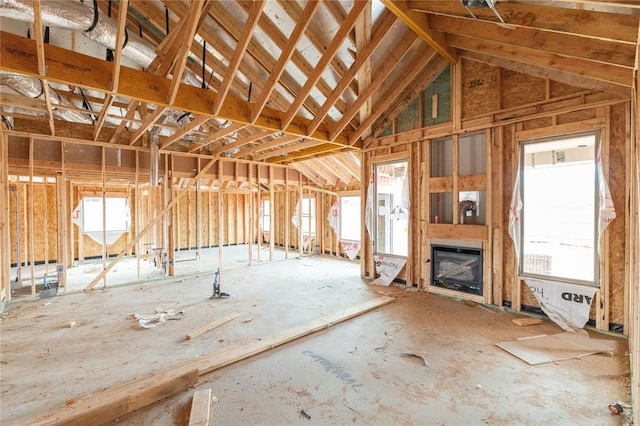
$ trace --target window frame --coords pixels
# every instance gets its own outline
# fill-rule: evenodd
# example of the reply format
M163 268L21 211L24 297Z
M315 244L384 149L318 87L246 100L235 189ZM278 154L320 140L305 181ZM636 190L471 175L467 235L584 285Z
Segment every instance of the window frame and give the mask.
M601 145L602 133L598 130L572 134L563 134L524 141L520 142L519 163L521 172L518 177L523 206L520 215L521 220L519 225L521 238L519 249L520 255L518 261L517 269L519 276L546 280L550 280L600 288L601 280L598 227L600 218L599 205L599 182L597 156ZM525 161L525 146L540 143L559 141L565 140L582 136L594 136L594 142L593 151L594 156L592 165L594 170L593 191L594 202L593 227L594 232L593 247L593 281L585 280L554 275L550 275L538 274L524 271L525 243L525 232L526 214L524 202L524 194L526 190L524 177Z
M361 242L362 238L362 198L360 194L346 194L344 195L339 195L338 199L339 219L339 231L338 236L339 240L343 241L354 242ZM358 239L344 238L343 233L343 228L345 217L342 202L346 198L357 199L359 207L357 216L358 220L358 233L359 237Z
M374 255L381 255L407 259L409 255L410 242L409 244L410 227L409 212L407 211L406 225L407 229L407 237L406 254L400 254L391 250L381 251L378 235L379 229L379 213L379 184L378 167L393 164L404 163L406 168L405 175L405 179L409 179L411 175L409 158L404 153L399 156L391 156L384 158L380 158L372 164L374 179L373 202L372 206L374 210L372 213L373 221L373 230L375 237L373 245L373 251ZM391 221L390 216L387 220ZM394 241L392 237L390 241Z

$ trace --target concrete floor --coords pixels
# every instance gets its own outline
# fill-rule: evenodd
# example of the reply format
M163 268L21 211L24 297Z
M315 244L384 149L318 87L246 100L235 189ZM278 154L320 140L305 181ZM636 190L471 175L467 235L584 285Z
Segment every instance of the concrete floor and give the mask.
M622 425L626 418L609 414L608 403L629 400L627 340L590 333L615 342L615 356L595 355L532 367L494 345L497 341L543 333L559 333L561 329L548 321L538 326L518 327L511 322L516 314L470 306L456 300L395 287L374 287L359 278L359 264L317 256L245 266L226 258L222 276L222 290L231 294L229 299L211 300L211 275L162 282L155 281L40 299L29 297L9 303L1 321L0 424L18 424L92 391L237 344L255 340L388 293L396 298L392 304L200 377L198 388L210 387L219 402L213 406L213 423L219 425L436 424L551 424ZM187 425L192 389L119 419L114 424L139 425ZM143 330L130 314L152 314L157 307L185 311L184 318ZM237 309L241 316L193 340L185 340L185 335ZM406 351L427 356L429 368L415 358L401 357ZM338 369L353 380L349 381L334 372ZM303 409L311 418L300 415Z

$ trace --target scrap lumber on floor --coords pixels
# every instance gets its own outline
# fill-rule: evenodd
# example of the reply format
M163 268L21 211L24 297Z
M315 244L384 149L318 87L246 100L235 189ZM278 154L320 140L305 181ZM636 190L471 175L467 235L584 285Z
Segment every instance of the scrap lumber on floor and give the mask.
M196 369L175 371L168 369L161 375L154 373L148 374L143 377L109 387L69 401L62 407L20 424L25 424L42 426L47 425L83 426L104 424L169 396L183 391L197 384L199 375Z
M512 319L512 322L517 325L521 326L525 326L542 324L544 320L537 318L526 317L524 318L516 318Z
M258 340L236 345L208 355L173 365L159 371L153 372L143 378L115 385L110 387L73 400L67 405L24 423L31 425L99 425L116 419L126 414L158 401L169 395L182 391L197 384L199 376L316 332L388 304L393 301L393 297L383 296L325 316L311 322L290 328Z
M206 388L194 392L190 413L188 426L210 426L211 388Z
M225 323L230 321L238 316L239 316L239 312L235 311L223 317L192 332L187 335L185 339L189 340L193 339Z

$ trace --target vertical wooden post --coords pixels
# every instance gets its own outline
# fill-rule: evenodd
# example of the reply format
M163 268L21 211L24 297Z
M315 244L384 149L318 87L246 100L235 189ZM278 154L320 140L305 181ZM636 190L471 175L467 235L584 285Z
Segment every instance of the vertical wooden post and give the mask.
M249 206L249 230L248 228L249 236L248 246L249 254L248 259L249 265L253 265L253 256L254 234L255 219L254 212L254 205L253 184L254 164L249 164L248 167L249 194L248 196L249 198L248 202ZM245 200L245 208L247 204Z
M33 138L29 138L29 205L28 209L29 213L29 237L26 242L29 246L30 269L31 289L32 296L36 296L35 273L35 245L34 222L34 198L33 194L34 188L33 181L34 159L34 143Z
M200 184L196 182L195 188L196 218L195 216L196 228L196 256L199 264L200 264L201 252L202 241L201 236L202 227L201 220L202 220L201 213L201 193ZM197 165L198 173L200 170L200 157L197 160Z
M208 188L207 195L207 220L208 232L207 245L210 249L213 245L212 240L212 218L213 216L211 204L212 196L212 184L210 184Z
M493 274L491 273L493 269L493 263L492 259L493 251L493 219L493 188L492 157L493 153L492 148L493 145L491 128L485 131L485 150L486 154L485 163L485 197L486 201L485 212L485 219L488 232L488 241L483 244L484 257L483 262L483 294L485 303L493 303Z
M256 167L256 177L257 191L256 195L257 211L263 214L258 214L257 235L256 241L257 243L257 262L261 264L261 258L262 242L264 237L263 220L266 213L263 208L262 198L261 179L261 166L259 163Z
M192 237L191 226L191 191L187 189L186 200L186 229L187 247L190 251L192 248L192 240L191 235Z
M513 270L511 276L513 277L511 285L512 285L512 301L511 310L520 311L522 303L521 304L522 297L521 292L522 286L518 271L518 264L519 260L514 256L514 261ZM520 159L520 150L519 141L517 141L515 133L517 127L521 129L521 124L511 127L511 143L514 144L512 151L511 165L512 169L512 175L516 179L522 179L518 174Z
M372 185L371 179L370 160L370 154L364 151L361 155L361 187L360 191L361 197L361 251L362 255L361 266L361 278L373 278L375 274L373 271L372 240L366 228L366 221L367 197L369 186Z
M491 199L492 210L487 210L493 216L492 223L492 285L493 299L492 303L498 306L502 306L503 302L503 267L504 263L503 258L504 219L503 186L504 173L503 168L503 137L504 127L499 127L494 130L494 140L490 148L492 153L491 160L492 164L491 173L486 175L491 177L489 184L493 189Z
M22 213L21 228L21 239L22 243L21 247L23 250L22 258L25 269L28 264L29 254L29 239L28 228L29 224L28 217L28 185L24 184L19 184L19 188L21 188L21 192L20 203L24 205L20 210ZM22 278L22 267L21 269L21 280Z
M223 185L224 162L221 158L218 162L218 171L219 185L217 205L218 205L218 247L219 267L222 268L223 266L223 259L224 229L225 223L223 211Z
M45 231L43 236L44 240L44 254L45 274L48 274L49 258L49 220L48 197L48 176L43 178L44 185L44 189L43 204L45 205L44 224L44 229Z
M290 169L287 167L285 171L285 190L284 194L285 200L285 217L281 219L284 226L285 253L285 258L288 259L289 257L290 235L290 220L291 216L290 211L291 207L290 206L289 179L289 173ZM274 239L275 237L274 229L272 229L271 234L272 232L271 239ZM273 213L273 207L274 201L272 198L270 205Z
M106 164L106 149L103 145L101 152L101 176L102 210L102 257L103 271L106 267L106 262L108 254L108 248L106 233L106 217L107 213L106 204L106 172L105 168ZM106 274L104 274L103 279L103 288L106 288L107 284Z
M140 187L139 172L139 151L135 150L135 170L134 209L134 213L133 224L135 224L134 230L136 234L139 232L141 224L141 218L142 214L141 209L142 204L140 199L141 195ZM136 268L137 280L140 280L140 256L142 244L142 240L138 240L135 245L136 259Z
M459 194L458 190L459 164L459 135L455 134L453 137L453 157L452 188L453 210L453 224L459 224Z
M422 244L426 251L423 259L421 259L423 267L422 276L424 281L422 289L427 292L430 290L431 280L430 272L431 258L431 241L427 232L428 226L427 226L431 219L430 187L431 159L431 140L426 140L423 145L423 155L424 161L422 169L421 201L423 205L422 222Z
M274 232L275 222L275 207L274 203L275 195L275 191L274 186L275 186L273 173L273 166L269 166L269 182L270 210L270 226L269 253L269 260L272 261L274 260L275 236ZM287 242L288 245L288 239Z
M67 227L69 234L69 250L67 258L67 263L66 267L73 267L74 262L75 258L75 235L76 231L73 222L72 213L75 207L74 204L74 186L72 180L67 180L67 197L66 201L67 205Z
M302 216L304 201L303 185L302 184L301 174L298 171L298 200L296 204L298 207L296 214L299 225L298 230L298 247L299 257L302 257L304 253L303 240L303 231Z
M175 276L175 237L174 230L175 232L174 223L175 207L171 207L167 212L166 220L165 220L167 228L166 250L167 260L167 276ZM174 159L174 155L170 155L166 158L165 165L166 168L165 173L165 186L166 202L168 206L173 200L173 179Z
M0 137L0 199L2 200L0 214L0 307L0 311L3 311L5 301L11 301L11 296L10 271L11 267L10 226L9 214L10 202L8 175L8 136L2 131Z
M609 331L609 315L610 311L609 302L609 273L608 269L609 249L609 232L606 228L598 241L599 246L599 275L600 287L596 292L594 297L596 304L596 329ZM605 180L609 178L609 149L611 118L611 107L607 106L605 109L605 125L600 140L600 159Z
M66 266L67 231L66 227L67 223L66 218L66 203L64 202L65 198L66 189L64 176L64 172L56 172L56 193L57 215L57 245L56 268L60 274L59 287L66 287Z

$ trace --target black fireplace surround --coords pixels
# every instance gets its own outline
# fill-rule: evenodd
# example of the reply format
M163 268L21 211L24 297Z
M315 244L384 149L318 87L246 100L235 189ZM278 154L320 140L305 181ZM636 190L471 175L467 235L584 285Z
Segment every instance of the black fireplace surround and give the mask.
M431 272L432 280L431 285L456 291L482 296L483 292L483 285L482 248L457 247L440 245L432 245L431 249Z

